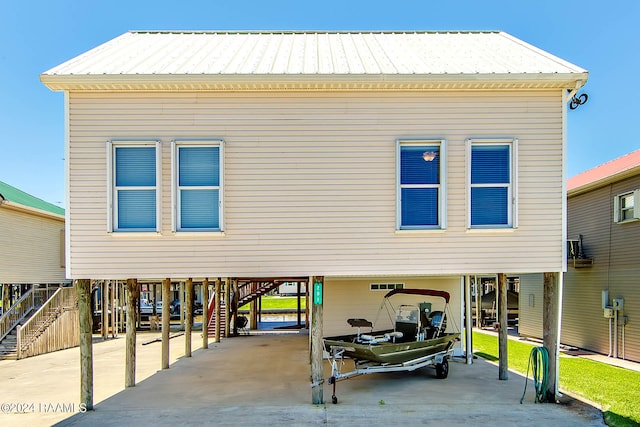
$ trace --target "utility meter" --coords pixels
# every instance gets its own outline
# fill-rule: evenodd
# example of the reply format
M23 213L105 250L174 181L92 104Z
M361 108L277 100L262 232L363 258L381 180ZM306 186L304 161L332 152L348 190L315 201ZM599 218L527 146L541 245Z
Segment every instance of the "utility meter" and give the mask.
M624 299L621 297L617 297L612 300L612 308L615 310L623 310L624 304Z

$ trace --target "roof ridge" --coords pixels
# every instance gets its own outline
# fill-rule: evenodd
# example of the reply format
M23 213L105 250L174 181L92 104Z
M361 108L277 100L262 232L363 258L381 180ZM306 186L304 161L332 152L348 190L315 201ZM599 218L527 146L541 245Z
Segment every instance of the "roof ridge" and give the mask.
M484 34L494 34L505 33L499 30L129 30L128 33L139 34Z

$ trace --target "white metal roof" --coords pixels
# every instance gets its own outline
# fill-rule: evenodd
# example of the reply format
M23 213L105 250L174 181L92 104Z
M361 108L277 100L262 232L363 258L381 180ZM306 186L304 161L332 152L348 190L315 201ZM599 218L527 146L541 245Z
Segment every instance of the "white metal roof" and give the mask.
M83 88L96 89L114 87L125 82L176 84L189 81L196 85L259 82L283 82L338 81L350 83L380 81L384 78L397 82L453 81L506 80L544 81L546 85L574 86L570 82L586 80L587 71L502 32L234 32L196 31L190 32L152 31L131 31L43 73L41 80L53 89Z

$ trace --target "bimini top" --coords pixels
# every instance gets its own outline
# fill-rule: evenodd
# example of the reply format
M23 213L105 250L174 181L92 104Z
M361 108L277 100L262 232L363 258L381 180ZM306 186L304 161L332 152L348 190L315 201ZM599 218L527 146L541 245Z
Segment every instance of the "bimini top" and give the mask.
M43 73L40 79L52 90L210 90L349 89L376 89L521 88L574 88L583 84L589 75L587 71L503 32L493 31L381 32L330 32L290 31L272 32L168 31L131 31Z
M446 303L448 303L450 298L450 294L448 292L444 291L425 289L395 289L388 292L383 298L387 298L397 294L420 295L431 296L435 296L444 298Z

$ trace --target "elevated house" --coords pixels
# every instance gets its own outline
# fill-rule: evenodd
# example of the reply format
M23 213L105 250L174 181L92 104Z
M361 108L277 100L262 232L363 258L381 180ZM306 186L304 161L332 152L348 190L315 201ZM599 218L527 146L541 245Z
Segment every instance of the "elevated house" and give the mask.
M605 354L612 357L640 361L640 329L637 320L640 315L640 289L637 278L640 274L640 260L638 254L640 243L640 198L638 193L640 186L640 149L570 178L567 184L568 212L568 269L564 277L563 312L561 338L562 343ZM540 337L542 330L542 309L539 292L541 275L528 275L521 278L520 334Z
M133 291L137 283L218 280L239 284L301 282L317 293L312 308L312 343L323 335L349 332L347 317L374 317L385 290L400 287L434 288L451 292L455 316L449 327L463 325L463 302L471 274L560 273L565 269L565 191L563 183L567 100L587 81L587 71L502 32L297 32L131 31L40 75L47 88L65 93L65 108L69 222L67 227L68 277L83 282L90 279L128 280Z
M24 323L60 286L70 282L65 276L65 211L61 208L24 192L4 182L0 182L0 259L0 299L1 303L0 332L0 357L17 357L16 342L16 328L20 323Z

